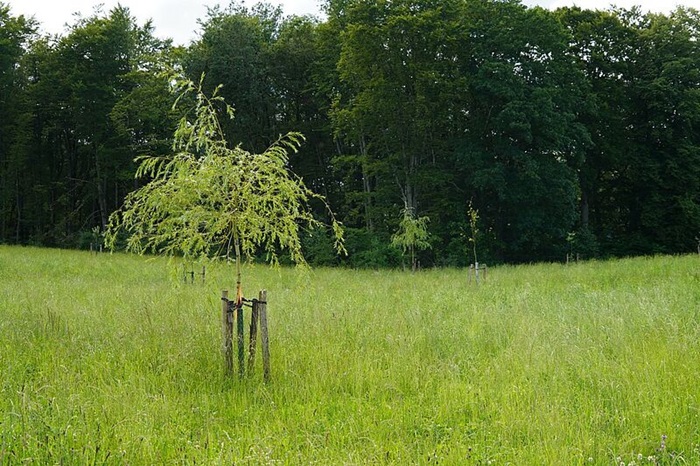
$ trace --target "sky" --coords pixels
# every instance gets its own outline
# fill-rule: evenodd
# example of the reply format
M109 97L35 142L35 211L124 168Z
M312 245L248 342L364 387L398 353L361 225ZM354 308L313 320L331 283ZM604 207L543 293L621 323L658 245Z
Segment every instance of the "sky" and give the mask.
M206 17L207 8L220 4L225 7L229 0L59 0L0 0L0 2L10 5L12 16L34 16L39 23L43 32L53 34L64 33L66 24L74 23L74 12L90 17L96 5L102 4L105 13L119 3L129 8L132 15L136 17L139 25L151 18L155 28L155 35L162 38L172 38L175 44L186 45L197 38L199 27L197 20ZM613 3L618 6L627 8L637 5L648 11L667 13L679 5L700 9L700 0L522 0L528 6L539 5L548 8L555 8L563 6L574 5L589 9L606 9ZM268 4L281 5L286 15L302 15L309 14L321 17L320 8L322 0L267 0ZM258 1L247 0L244 5L251 6Z
M107 12L118 4L127 7L140 25L151 19L155 28L155 36L163 38L172 38L176 45L187 45L196 38L199 30L198 19L206 18L207 8L219 5L224 7L229 5L229 0L0 0L1 3L9 4L13 16L24 15L28 17L33 16L39 23L43 32L54 34L64 33L66 24L74 24L74 13L78 12L83 16L91 16L96 5L103 5L103 11ZM310 15L320 16L320 8L321 0L266 0L266 4L281 5L285 15ZM242 3L249 7L259 2L256 0L249 0Z

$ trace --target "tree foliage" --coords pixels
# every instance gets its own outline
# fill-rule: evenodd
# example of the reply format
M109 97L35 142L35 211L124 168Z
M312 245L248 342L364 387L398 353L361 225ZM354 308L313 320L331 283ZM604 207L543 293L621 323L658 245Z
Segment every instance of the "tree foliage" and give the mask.
M215 105L223 106L228 116L233 119L233 109L226 105L217 88L210 98L204 94L201 85L182 78L173 78L173 91L179 94L176 104L182 104L191 94L194 101L192 109L182 118L174 135L173 155L165 157L142 156L136 176L151 179L147 184L127 196L123 208L112 215L107 237L110 246L114 246L118 233L123 230L128 236L127 249L137 252L151 251L170 254L183 254L188 257L205 256L229 256L234 252L239 265L242 255L252 257L262 250L270 262L277 263L280 250L288 251L293 262L305 264L299 230L301 225L313 228L321 225L307 206L311 199L324 201L322 197L313 193L288 168L288 153L296 151L304 139L300 133L290 133L282 137L261 154L250 153L239 146L229 147ZM342 230L338 222L333 220L332 226L338 252L343 251Z
M411 263L412 270L415 271L418 267L418 263L416 257L416 251L427 249L431 247L429 240L430 236L427 226L429 221L429 217L417 217L410 208L406 207L402 213L402 218L399 224L398 229L391 237L391 244L395 247L400 248L404 254L408 253Z
M414 251L422 264L467 265L469 219L460 214L469 201L479 213L479 259L489 263L564 259L567 252L595 256L685 252L696 249L694 238L700 234L700 94L697 87L700 64L700 13L681 6L668 14L644 13L639 8L596 10L568 7L552 11L525 5L517 0L327 0L324 19L284 16L281 9L262 4L211 9L201 23L201 35L185 49L154 38L152 24L139 25L123 6L74 20L63 35L48 37L34 33L37 25L0 7L0 178L0 241L79 247L129 195L169 166L174 153L191 153L191 159L177 161L214 179L195 144L185 151L185 127L173 134L196 89L173 110L174 96L159 73L171 67L198 81L203 72L202 95L218 94L235 109L236 119L220 119L222 143L240 159L266 153L268 147L285 148L276 165L291 169L311 192L321 193L347 228L349 257L330 260L324 229L300 230L301 246L267 238L246 249L250 255L267 250L272 259L285 246L296 255L306 247L318 261L372 267L399 265L399 252L390 245L408 209L430 219L430 248ZM190 229L192 242L178 251L204 254L203 243L212 242L225 249L225 236L197 239L196 208L169 226ZM325 202L307 194L306 204L315 220L333 224ZM148 154L152 165L144 178L134 179L137 155ZM209 163L218 170L237 167L228 156ZM304 133L305 141L284 136L292 130ZM162 202L182 202L173 193Z

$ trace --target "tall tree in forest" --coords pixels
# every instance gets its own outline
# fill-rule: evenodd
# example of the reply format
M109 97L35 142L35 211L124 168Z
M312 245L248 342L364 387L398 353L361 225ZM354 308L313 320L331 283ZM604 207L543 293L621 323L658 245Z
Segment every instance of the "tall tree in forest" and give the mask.
M628 124L632 144L628 144L625 160L624 175L629 196L626 243L634 247L629 252L636 253L692 251L694 247L694 238L700 230L700 92L697 87L700 79L700 12L679 7L669 16L648 14L642 18L631 18L636 22L641 20L643 26L639 33L639 53L634 64L634 85L632 91L632 110Z
M633 96L631 90L634 79L632 64L637 54L635 29L624 24L614 11L584 10L574 7L558 9L556 15L571 34L570 53L586 78L586 86L582 87L584 94L579 118L589 131L592 143L585 148L583 160L578 173L580 193L580 209L579 230L574 238L588 238L587 244L577 244L577 250L583 249L584 253L595 254L597 239L610 243L609 239L618 235L622 213L626 202L622 197L620 168L630 143L628 131L629 118Z
M643 14L640 10L589 11L572 8L559 10L557 14L573 35L572 52L590 85L582 119L590 131L593 143L588 149L580 173L582 208L581 225L589 228L599 239L603 252L617 255L690 250L695 232L698 228L700 197L698 186L698 94L696 89L698 58L698 12L680 8L670 15Z
M326 97L320 90L316 80L324 80L318 33L318 21L311 17L283 17L280 9L261 3L248 8L233 2L227 9L210 9L208 16L202 23L202 37L188 49L184 67L192 80L205 73L204 87L210 92L215 85L222 84L220 92L232 106L237 115L235 119L222 121L229 141L252 151L263 151L281 135L291 131L299 131L307 137L305 144L290 155L289 162L291 168L316 192L323 193L334 205L338 198L338 183L334 181L331 160L334 151ZM326 218L326 209L313 202L314 213L321 218Z
M186 71L192 80L204 74L204 88L210 92L221 84L221 94L239 116L233 120L224 122L227 137L249 150L262 151L280 135L276 131L277 106L271 79L272 73L270 56L272 45L278 31L282 14L281 9L258 3L251 10L233 1L227 9L214 8L209 10L207 18L203 21L201 38L191 46L185 60Z
M469 2L465 17L465 44L458 60L469 78L459 122L463 127L462 147L457 153L457 163L470 197L473 201L480 214L485 230L495 239L490 248L498 260L520 261L535 257L552 260L563 254L567 233L573 228L577 213L577 185L575 175L583 147L588 143L588 135L576 116L581 103L582 76L567 53L568 36L549 11L539 8L527 9L517 2Z
M79 233L97 227L104 228L109 214L133 186L135 138L142 144L148 136L135 130L144 123L143 115L136 116L127 123L124 118L129 96L144 84L136 77L157 73L158 51L169 46L154 39L152 25L138 26L125 7L117 7L107 14L96 12L93 16L77 19L65 36L35 41L24 60L28 101L25 129L30 135L24 157L32 168L31 187L23 210L27 225L20 241L30 240L53 245L76 246L80 239ZM157 102L148 108L154 113ZM171 102L166 102L164 108L170 108ZM168 124L165 119L157 124Z
M26 119L27 98L24 74L24 70L20 65L35 32L36 24L22 16L13 16L9 6L0 2L0 116L0 181L0 241L7 240L20 241L23 231L22 227L23 221L22 213L26 187L23 181L28 167L25 156L27 140L26 127L23 123Z
M447 139L445 130L455 86L451 54L447 51L454 45L454 30L458 14L457 1L419 2L407 0L396 2L330 2L329 11L337 17L331 19L343 27L338 71L346 89L336 95L333 113L336 133L344 142L348 151L342 160L347 164L354 160L360 171L365 199L364 213L366 227L390 231L396 227L392 220L402 208L415 212L425 210L421 198L441 183L437 176L431 176Z
M78 21L66 38L59 43L58 53L63 63L70 91L68 104L73 111L72 122L75 133L77 157L85 161L89 160L89 172L82 174L83 180L93 186L100 226L105 229L109 213L108 190L116 172L133 158L129 149L113 144L113 128L109 116L117 102L129 91L126 77L131 71L135 52L136 34L135 22L126 8L117 6L107 17L91 17Z
M274 134L284 134L290 131L298 131L305 135L306 141L297 153L290 154L290 163L296 173L305 179L306 183L316 192L322 193L333 203L336 199L337 184L333 179L331 158L334 152L333 148L332 131L328 114L328 101L319 88L318 81L324 71L319 63L322 59L318 21L313 18L291 16L282 20L269 52L269 75L275 102L275 121Z

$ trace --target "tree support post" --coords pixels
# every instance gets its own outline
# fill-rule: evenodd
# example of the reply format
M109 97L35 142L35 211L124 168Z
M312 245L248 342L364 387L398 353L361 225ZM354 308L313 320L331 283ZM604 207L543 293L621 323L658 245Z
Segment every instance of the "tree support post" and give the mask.
M263 374L264 382L266 383L270 382L271 377L270 368L270 356L268 332L267 315L266 309L267 303L267 294L266 290L260 291L259 314L261 333L262 352L263 362Z
M244 320L243 305L249 300L244 300L240 292L237 292L237 300L228 300L228 291L222 291L222 298L223 345L225 372L228 377L233 374L233 331L234 309L236 315L238 364L239 378L243 378L246 373L245 361ZM259 299L252 299L252 305L248 352L247 372L253 374L256 355L257 335L259 329L261 336L264 382L269 382L271 378L269 340L266 309L267 301L267 295L266 290L260 290Z
M238 360L239 378L243 378L245 374L244 357L244 336L243 307L239 306L237 309L237 338Z
M244 323L243 300L240 284L238 284L235 305L236 309L237 331L237 340L238 360L239 378L243 378L245 374L245 364L244 360L245 356L244 345L245 345L244 338Z
M222 325L223 343L224 365L225 375L231 375L233 371L233 350L232 346L233 326L233 309L229 300L228 299L228 291L224 290L222 293Z
M254 369L256 354L257 337L259 316L260 303L262 300L262 291L258 300L253 300L251 314L251 318L249 336L249 346L248 365L247 367L249 375L253 373Z

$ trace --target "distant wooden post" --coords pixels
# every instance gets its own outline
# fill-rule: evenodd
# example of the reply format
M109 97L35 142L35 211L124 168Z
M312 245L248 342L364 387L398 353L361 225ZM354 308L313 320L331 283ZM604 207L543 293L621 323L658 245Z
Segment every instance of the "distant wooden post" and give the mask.
M261 333L262 352L263 362L263 376L266 383L270 381L271 376L270 371L270 355L269 346L268 329L266 308L267 304L267 295L266 290L261 290L259 296L260 296L259 307L259 314Z
M229 300L228 299L228 291L224 290L222 293L222 324L223 342L224 364L225 373L230 376L233 371L233 357L232 346L233 324L233 315Z
M485 281L487 277L487 269L488 269L486 264L479 264L478 262L475 264L470 264L468 270L468 281L471 285L472 277L473 275L475 278L476 284L479 284L480 278L479 272L482 271L483 273L483 281Z

